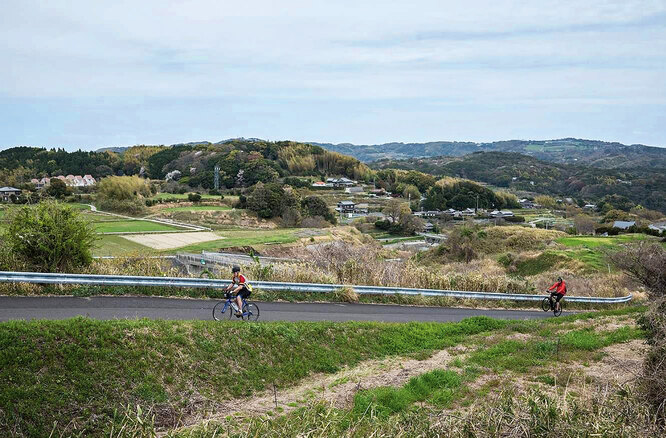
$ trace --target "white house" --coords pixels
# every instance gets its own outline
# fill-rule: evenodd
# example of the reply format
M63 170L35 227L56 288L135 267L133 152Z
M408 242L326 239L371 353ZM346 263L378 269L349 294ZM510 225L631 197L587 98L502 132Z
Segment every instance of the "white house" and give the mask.
M17 197L21 195L21 190L13 187L1 187L0 190L0 201L5 202L11 202L11 196L13 195Z

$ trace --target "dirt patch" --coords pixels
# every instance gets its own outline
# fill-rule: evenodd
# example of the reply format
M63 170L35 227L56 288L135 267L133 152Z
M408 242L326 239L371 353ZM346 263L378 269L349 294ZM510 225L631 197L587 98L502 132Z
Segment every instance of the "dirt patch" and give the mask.
M188 232L184 233L159 233L149 234L123 235L122 237L128 240L159 250L176 248L198 243L222 239L225 238L212 232Z
M185 420L185 427L194 425L204 421L220 419L230 415L252 416L265 414L276 409L276 401L282 415L315 400L322 400L341 408L347 407L352 403L354 396L359 390L383 386L400 386L406 383L410 378L438 368L445 368L452 358L448 351L443 350L424 360L397 358L389 358L379 361L375 360L364 362L355 367L345 369L333 375L319 374L308 378L296 387L285 389L278 389L274 392L272 388L252 398L229 400L219 405L217 410L219 414L206 418L194 417Z
M622 384L630 381L634 379L640 374L648 348L644 340L639 340L641 339L619 344L612 345L602 350L605 354L602 360L591 364L589 367L583 367L582 369L585 374L593 379L602 383L617 383Z

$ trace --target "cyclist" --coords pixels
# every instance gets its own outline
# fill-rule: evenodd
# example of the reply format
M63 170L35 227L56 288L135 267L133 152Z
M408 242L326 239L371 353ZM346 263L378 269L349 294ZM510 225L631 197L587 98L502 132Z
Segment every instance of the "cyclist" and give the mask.
M567 287L564 281L560 275L555 283L550 287L548 289L550 292L551 299L554 298L556 299L556 310L559 311L560 309L560 301L564 296L567 292Z
M235 312L235 316L239 319L242 315L242 300L250 296L252 289L244 275L240 274L240 266L233 266L232 271L232 282L225 290L225 292L236 293L235 303L232 302L232 306Z

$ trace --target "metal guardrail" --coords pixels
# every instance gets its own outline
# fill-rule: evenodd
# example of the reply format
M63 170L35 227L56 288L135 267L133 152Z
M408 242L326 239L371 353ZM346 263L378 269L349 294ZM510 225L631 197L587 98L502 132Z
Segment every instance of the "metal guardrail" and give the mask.
M0 282L9 283L56 284L74 284L104 286L142 286L204 288L219 289L224 288L229 285L229 280L169 277L123 276L78 274L39 273L27 272L10 272L0 271ZM447 297L468 299L523 301L541 301L545 295L516 294L443 290L391 287L365 286L354 286L335 284L294 283L257 281L252 281L252 286L259 289L277 291L312 292L331 293L343 287L351 287L358 294L401 295L419 295L437 297ZM567 296L567 301L575 302L609 304L624 303L631 301L634 296L630 296L606 298L601 297Z

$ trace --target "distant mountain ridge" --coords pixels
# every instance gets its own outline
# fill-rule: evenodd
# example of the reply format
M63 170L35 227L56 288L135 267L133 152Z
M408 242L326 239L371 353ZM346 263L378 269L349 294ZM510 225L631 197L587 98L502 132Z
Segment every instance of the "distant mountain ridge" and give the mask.
M626 145L620 143L570 138L551 140L512 140L481 143L471 142L457 142L443 141L423 143L388 143L377 145L356 145L348 143L337 144L310 142L311 143L339 153L352 156L364 162L370 162L386 159L398 160L402 159L445 156L457 157L476 152L516 152L550 162L574 164L583 160L586 165L602 168L632 168L637 167L666 168L666 148L653 147L640 144Z

